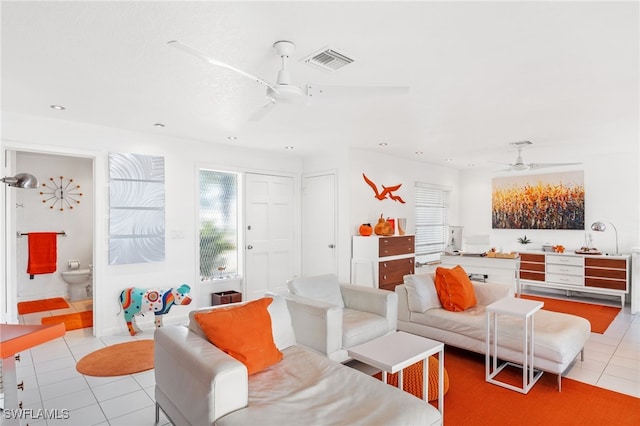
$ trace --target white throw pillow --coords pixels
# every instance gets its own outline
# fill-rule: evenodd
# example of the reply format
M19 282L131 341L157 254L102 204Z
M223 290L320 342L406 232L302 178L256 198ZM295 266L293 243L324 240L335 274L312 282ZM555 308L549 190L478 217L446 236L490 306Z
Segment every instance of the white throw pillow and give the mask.
M291 318L285 298L281 296L272 294L266 296L272 298L272 302L267 309L271 317L272 327L272 331L274 342L277 348L281 350L291 346L296 345L296 341Z
M404 276L404 283L407 290L409 309L413 312L418 312L423 313L429 309L442 307L436 291L433 274L428 273L426 274L413 274Z
M335 274L327 274L318 276L296 278L288 282L289 290L292 294L315 300L320 301L344 308L345 307L338 279Z

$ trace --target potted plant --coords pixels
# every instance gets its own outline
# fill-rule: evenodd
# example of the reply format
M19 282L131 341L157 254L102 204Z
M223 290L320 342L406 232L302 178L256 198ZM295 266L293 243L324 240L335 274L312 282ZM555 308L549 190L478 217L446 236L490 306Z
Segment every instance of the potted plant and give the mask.
M519 243L525 245L531 243L531 240L526 237L528 236L524 235L523 237L519 237L518 240Z

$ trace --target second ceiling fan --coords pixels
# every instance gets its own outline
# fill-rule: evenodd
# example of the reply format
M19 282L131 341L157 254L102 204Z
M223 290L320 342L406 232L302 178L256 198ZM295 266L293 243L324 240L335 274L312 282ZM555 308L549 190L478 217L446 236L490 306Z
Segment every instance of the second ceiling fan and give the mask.
M265 80L240 69L211 57L194 48L175 40L168 42L168 45L174 47L194 56L212 65L226 68L252 80L266 88L266 95L267 103L251 115L250 120L255 121L259 120L275 107L279 103L301 103L314 97L354 96L371 95L404 94L409 92L409 87L391 86L335 86L319 85L308 83L302 86L293 84L288 67L288 61L295 50L295 43L283 40L274 42L273 47L281 60L281 66L275 83L270 83Z
M551 167L555 167L577 165L582 163L525 163L522 158L522 151L525 146L533 145L531 141L526 140L524 141L513 142L509 145L515 146L518 152L517 157L515 163L507 164L510 167L501 171L519 171L532 170ZM505 164L503 163L497 163L500 164Z

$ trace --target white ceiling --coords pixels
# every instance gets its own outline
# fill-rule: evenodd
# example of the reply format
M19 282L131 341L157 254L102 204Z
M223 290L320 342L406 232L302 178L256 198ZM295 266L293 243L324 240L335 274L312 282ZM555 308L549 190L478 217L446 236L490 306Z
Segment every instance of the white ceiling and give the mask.
M256 2L115 2L38 2L2 0L2 110L44 116L212 142L280 150L287 145L294 145L293 155L310 155L344 145L385 151L393 155L464 168L470 163L487 167L488 161L513 162L517 153L508 143L528 139L535 143L524 151L525 162L580 162L580 156L602 151L623 152L638 150L639 56L638 2ZM317 100L311 105L281 105L259 122L248 122L249 116L265 103L265 87L226 69L209 65L166 44L171 40L180 41L272 83L281 64L271 45L278 40L291 40L298 46L289 67L295 84L410 86L409 95ZM356 57L355 62L330 74L298 60L329 44ZM49 105L63 104L68 110L54 112ZM158 121L167 125L163 129L152 127Z

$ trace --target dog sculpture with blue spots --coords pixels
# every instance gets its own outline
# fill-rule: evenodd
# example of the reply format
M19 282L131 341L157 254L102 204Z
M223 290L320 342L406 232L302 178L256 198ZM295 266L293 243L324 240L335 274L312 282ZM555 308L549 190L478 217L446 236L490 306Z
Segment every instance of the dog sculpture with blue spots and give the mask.
M135 322L135 315L149 313L155 314L155 324L156 328L161 328L163 315L169 312L170 308L174 305L187 305L191 303L191 298L189 297L190 287L184 283L180 287L167 290L157 289L129 288L122 291L120 295L120 303L124 312L124 317L129 331L132 336L141 331L137 326Z

